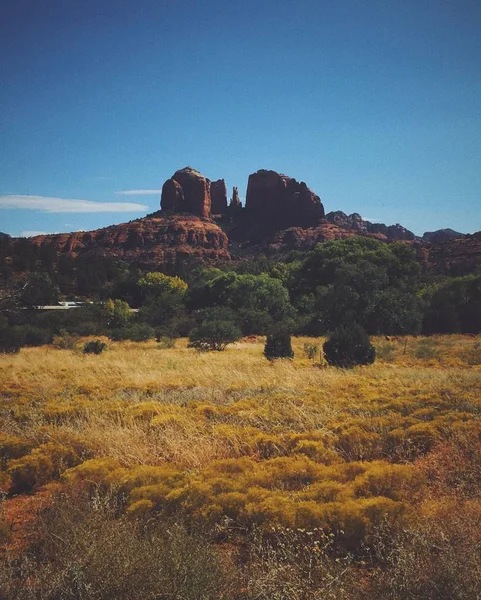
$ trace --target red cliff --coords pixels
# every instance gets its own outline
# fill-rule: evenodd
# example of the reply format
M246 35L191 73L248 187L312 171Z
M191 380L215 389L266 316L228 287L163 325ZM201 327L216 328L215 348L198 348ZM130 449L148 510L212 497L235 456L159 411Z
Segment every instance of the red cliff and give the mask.
M207 262L229 259L228 239L224 232L216 225L193 216L174 215L169 217L148 217L117 225L113 225L99 230L61 234L44 235L31 238L32 242L42 247L50 247L61 254L68 254L74 256L85 255L106 256L140 264L150 267L157 267L167 262L171 262L179 258L188 260L194 258Z

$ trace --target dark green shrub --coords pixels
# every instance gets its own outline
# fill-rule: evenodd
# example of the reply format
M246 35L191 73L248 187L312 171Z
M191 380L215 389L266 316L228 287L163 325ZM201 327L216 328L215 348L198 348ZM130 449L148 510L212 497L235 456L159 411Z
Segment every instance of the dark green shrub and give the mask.
M372 364L375 359L375 349L365 331L357 323L353 323L336 328L327 341L323 344L324 355L329 365L344 368L350 368L356 365L361 365Z
M242 337L242 332L235 323L228 321L208 321L190 331L189 342L189 346L201 351L209 351L213 350L220 351L224 350L227 345L236 341Z
M18 353L20 349L24 344L24 336L22 331L17 327L10 327L1 328L0 333L0 353Z
M108 347L105 343L100 340L90 340L84 345L83 349L83 353L88 354L94 354L98 355L104 351Z
M23 345L28 346L39 346L43 345L48 344L52 341L52 336L50 330L41 328L34 325L25 324L18 328L21 332L23 336Z
M264 352L265 357L270 360L278 358L287 358L292 359L294 356L291 343L291 337L289 333L285 332L276 332L267 336Z

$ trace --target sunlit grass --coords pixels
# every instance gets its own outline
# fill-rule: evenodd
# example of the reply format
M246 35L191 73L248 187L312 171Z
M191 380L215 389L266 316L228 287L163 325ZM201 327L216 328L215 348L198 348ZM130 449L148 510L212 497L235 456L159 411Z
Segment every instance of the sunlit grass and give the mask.
M326 367L319 352L312 361L303 350L306 344L322 347L323 339L297 338L293 340L295 359L269 362L263 357L263 338L254 343L242 342L229 346L225 352L199 353L187 347L187 340L178 340L175 349L159 349L155 342L137 343L109 343L109 349L99 356L48 347L22 349L18 355L0 355L1 402L4 409L3 431L40 442L47 438L68 444L69 436L80 436L90 455L117 458L124 464L159 464L173 462L187 468L199 467L217 459L255 453L253 446L243 442L242 437L246 426L270 435L315 431L334 432L338 424L354 419L371 419L380 415L402 414L404 418L424 406L435 406L439 410L468 411L473 417L480 412L481 367L462 360L475 346L478 340L463 336L436 336L431 338L404 338L393 341L377 338L373 341L379 348L390 347L374 365L347 370ZM218 422L242 429L231 432L231 439L215 427ZM426 357L418 348L435 348L438 358ZM220 409L212 418L205 418L210 406Z

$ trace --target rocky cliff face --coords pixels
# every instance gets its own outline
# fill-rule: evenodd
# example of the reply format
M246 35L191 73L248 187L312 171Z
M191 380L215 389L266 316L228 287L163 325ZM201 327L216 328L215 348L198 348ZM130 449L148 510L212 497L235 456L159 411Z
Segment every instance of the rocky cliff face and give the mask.
M260 246L260 250L269 254L294 250L306 251L314 249L317 244L329 241L353 237L357 234L351 230L344 229L334 224L328 223L322 223L316 227L308 228L292 227L278 232L262 242Z
M332 211L326 214L326 220L330 223L337 225L337 226L345 229L357 231L358 232L367 233L367 221L363 220L361 216L357 213L353 213L350 215L348 215L342 211Z
M416 235L399 224L387 226L381 223L372 223L362 218L358 213L353 213L348 215L342 211L333 211L326 215L327 221L336 225L339 227L362 234L372 234L390 241L412 241L416 239Z
M238 188L234 186L232 196L230 200L229 207L233 208L234 209L238 209L242 208L242 206L239 195L238 190Z
M209 218L211 214L211 185L210 181L198 172L190 167L186 167L177 171L172 178L167 180L162 187L161 204L161 210L182 213L188 213L192 215L204 218Z
M224 179L220 179L212 182L210 187L211 201L211 209L212 215L222 215L226 213L227 209L227 190L226 185Z
M466 238L466 235L449 228L444 229L440 229L432 232L425 232L422 237L422 241L436 243L441 242L445 242L454 239Z
M470 273L477 272L481 269L481 231L471 235L466 235L462 238L458 238L432 243L422 244L424 261L437 273L458 276L465 275Z
M320 199L315 193L310 190L304 182L299 183L294 179L274 171L260 170L249 176L245 207L246 213L258 222L264 222L278 229L297 226L302 227L312 227L318 225L324 216L324 209Z
M255 256L260 252L270 253L313 249L317 243L359 235L375 237L384 241L402 240L415 243L420 260L439 273L462 274L471 272L481 266L481 233L461 238L452 238L451 229L440 237L433 234L425 234L432 242L415 241L415 235L400 225L388 226L363 220L358 213L347 215L341 211L332 212L325 216L323 206L318 196L304 183L273 171L261 170L249 176L245 209L241 205L237 188L233 189L232 198L228 207L226 185L223 179L212 182L194 169L187 167L178 171L163 184L160 211L148 217L94 231L40 236L31 239L38 246L51 247L60 254L108 256L139 264L144 267L156 269L180 259L184 261L194 259L207 263L231 259L230 249L242 249L242 256ZM223 225L224 232L216 223Z
M207 262L229 259L228 239L224 232L215 224L192 216L175 215L167 218L157 217L149 217L93 231L66 234L44 235L31 238L32 242L42 247L50 247L61 254L68 254L72 256L87 255L114 257L129 262L136 262L145 267L159 268L166 263L174 262L178 259L187 260L195 258Z

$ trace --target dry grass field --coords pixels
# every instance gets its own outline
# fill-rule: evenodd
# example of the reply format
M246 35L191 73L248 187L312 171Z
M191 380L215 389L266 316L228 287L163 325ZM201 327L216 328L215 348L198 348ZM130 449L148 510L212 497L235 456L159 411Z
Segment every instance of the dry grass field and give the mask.
M160 349L156 343L108 343L108 350L98 356L50 347L22 349L18 355L0 355L0 488L5 496L0 534L4 547L0 598L202 598L265 599L364 598L481 598L481 346L479 338L466 336L435 336L428 338L373 339L378 357L374 365L345 371L325 366L320 355L323 339L294 338L295 359L269 362L263 356L263 340L238 342L223 352L198 353L178 339L175 348ZM164 573L145 587L127 567L141 558L145 569ZM314 360L308 357L307 346L318 346ZM81 569L85 582L74 578L74 569ZM58 540L64 540L68 529L69 551ZM86 548L96 547L94 562ZM117 574L115 583L106 577L106 572ZM170 567L160 571L154 559ZM102 538L102 551L91 541Z

